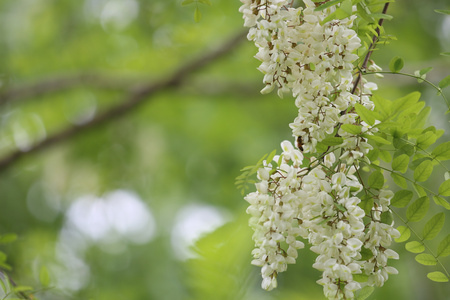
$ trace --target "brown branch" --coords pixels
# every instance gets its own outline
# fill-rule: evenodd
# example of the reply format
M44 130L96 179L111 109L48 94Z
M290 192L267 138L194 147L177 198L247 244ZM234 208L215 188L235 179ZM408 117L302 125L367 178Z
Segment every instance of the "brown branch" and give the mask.
M87 86L97 88L117 90L126 90L133 81L128 78L127 79L121 78L112 78L98 73L86 73L74 74L68 74L56 76L55 78L49 78L38 82L23 84L17 87L14 86L5 90L0 92L0 105L4 105L9 102L16 101L28 98L41 96L46 94L58 92L73 88L80 86Z
M71 126L39 142L26 151L17 150L6 156L0 160L0 172L10 166L24 156L39 151L57 143L67 140L80 133L108 122L114 120L118 117L122 116L133 109L144 103L147 98L163 90L178 86L191 74L199 70L228 53L243 41L247 32L240 32L218 48L195 59L182 66L171 75L165 79L155 83L148 83L136 88L127 95L125 100L118 104L99 114L91 120L83 124Z
M377 33L373 36L371 45L369 47L369 51L366 55L360 70L356 79L352 90L351 93L354 94L357 88L362 77L362 70L366 69L369 60L374 50L380 34L380 29L385 19L381 18L378 22L378 26L375 31ZM390 2L386 2L381 13L386 14L387 10L389 6Z

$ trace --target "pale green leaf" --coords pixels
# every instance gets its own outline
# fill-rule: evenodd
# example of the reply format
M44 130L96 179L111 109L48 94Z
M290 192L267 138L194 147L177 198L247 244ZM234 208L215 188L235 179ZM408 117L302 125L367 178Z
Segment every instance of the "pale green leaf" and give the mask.
M391 144L391 142L377 135L364 134L363 136L369 140L371 140L377 143L387 145Z
M360 118L369 125L374 125L376 119L376 115L373 111L368 109L362 105L356 102L355 109Z
M392 164L392 169L396 171L398 171L402 173L405 173L407 170L409 162L409 156L405 154L401 154L393 159Z
M39 279L42 286L47 287L50 285L50 275L48 269L44 266L42 266L39 273Z
M400 232L400 237L399 237L394 240L398 243L404 242L408 240L410 238L411 234L411 232L409 228L405 226L400 226L396 229Z
M361 134L361 126L354 125L350 124L343 124L341 127L342 130L351 134L358 135L360 132Z
M198 7L197 6L194 12L194 18L195 22L198 22L196 23L200 22L202 15L201 17L201 13Z
M449 280L449 279L446 275L441 272L437 271L433 272L431 272L427 274L427 277L431 280L437 282L448 282Z
M438 247L437 254L438 257L444 257L450 255L450 234L448 234L440 243Z
M428 211L430 202L428 197L425 197L427 196L416 199L408 208L406 214L408 221L413 222L421 221Z
M430 131L426 131L428 132L423 133L417 138L416 145L419 149L425 150L436 141L437 137L436 134Z
M380 222L384 224L391 225L392 225L393 220L393 216L392 212L388 211L384 211L386 212L382 212L380 219Z
M379 171L375 171L369 176L368 183L370 188L379 189L380 189L384 186L384 182L385 182L383 174Z
M395 207L401 208L407 206L411 200L413 196L413 192L408 190L401 190L397 192L396 192L391 200L391 205Z
M405 246L406 250L413 253L420 253L424 251L425 249L424 245L421 243L417 241L412 241L405 244Z
M435 9L435 12L443 14L450 15L450 10L440 9Z
M428 68L424 68L419 71L420 76L421 75L424 75L429 72L434 68L432 67L426 67Z
M445 222L445 214L442 212L435 215L426 223L424 228L423 231L423 236L422 238L426 240L430 240L436 237L439 233L443 227Z
M443 89L450 85L450 75L447 76L439 82L439 86L442 90Z
M450 196L450 179L448 179L442 183L439 188L439 194L443 196Z
M381 158L384 162L389 163L392 161L392 158L390 153L388 152L390 151L382 150L378 152L380 153L379 154L380 160Z
M419 197L422 197L427 196L427 192L425 190L421 185L414 183L413 185L414 189Z
M450 141L438 145L432 152L431 155L436 159L441 161L450 159Z
M440 53L440 55L445 56L450 56L450 52L444 52Z
M329 137L322 140L321 143L327 146L335 146L339 145L343 143L343 138L341 137Z
M420 182L426 181L430 176L432 173L433 169L433 165L431 161L427 160L426 160L417 166L417 167L414 171L414 180Z
M356 298L356 300L363 300L367 299L374 291L376 289L372 286L365 286L360 290L358 292Z
M448 210L450 210L450 203L445 200L444 198L437 196L433 196L433 199L436 204L443 207Z
M418 254L415 258L416 261L423 265L436 265L437 263L436 259L431 255L426 253L420 253L422 254Z
M400 71L403 67L404 66L404 62L403 59L397 56L398 57L394 57L389 64L389 68L392 72L396 73Z
M407 183L405 178L401 175L397 173L392 172L390 175L394 182L400 187L406 189L407 187Z

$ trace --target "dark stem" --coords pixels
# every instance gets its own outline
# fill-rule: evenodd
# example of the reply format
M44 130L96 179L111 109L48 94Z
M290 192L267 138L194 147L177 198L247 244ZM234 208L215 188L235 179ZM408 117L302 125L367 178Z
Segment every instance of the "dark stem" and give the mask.
M377 41L378 41L380 33L380 29L384 21L385 20L381 18L378 22L378 26L375 31L377 34L373 36L371 45L369 46L369 50L367 54L366 55L360 70L356 79L352 90L351 93L354 94L359 84L362 77L362 70L365 70L366 68L371 55L372 55L374 49L375 49ZM386 14L387 10L389 6L390 2L386 2L383 8L382 14Z

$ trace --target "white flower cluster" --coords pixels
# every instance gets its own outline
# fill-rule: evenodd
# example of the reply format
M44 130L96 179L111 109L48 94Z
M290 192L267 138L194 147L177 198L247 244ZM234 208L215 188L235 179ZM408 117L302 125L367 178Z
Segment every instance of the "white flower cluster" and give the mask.
M361 284L353 278L353 274L364 274L368 279L366 284L381 286L390 274L396 273L396 269L387 265L387 259L399 257L393 250L388 249L392 240L399 233L392 226L381 223L379 217L381 212L387 211L392 192L381 190L378 203L373 210L374 218L366 227L364 223L365 211L358 206L361 200L356 195L363 189L354 173L358 170L353 166L347 167L344 163L333 168L336 159L332 153L328 154L322 164L315 160L309 161L303 158L301 152L295 149L290 142L284 141L282 145L283 153L279 156L275 156L272 162L265 162L265 166L258 171L257 191L249 194L245 198L250 204L247 211L251 216L250 225L255 231L253 237L256 247L252 253L254 257L253 264L262 267L263 289L271 290L277 286L277 274L287 269L287 264L295 263L297 256L297 250L304 247L303 243L296 238L300 237L311 243L311 250L319 255L313 267L323 272L322 278L317 282L324 286L324 293L330 299L353 299L355 291L361 288ZM371 255L362 256L363 249Z
M355 16L340 20L335 20L321 25L322 21L330 14L333 8L315 12L316 4L310 0L304 0L305 8L291 8L289 0L240 0L243 4L240 9L244 16L246 26L251 27L247 39L254 41L259 50L255 57L262 62L259 69L265 75L263 80L266 85L261 92L266 94L277 87L279 97L290 91L295 98L295 103L298 108L298 117L290 125L294 136L301 142L304 153L316 153L316 145L326 137L334 133L337 124L356 124L361 127L362 131L370 133L371 130L368 125L358 120L357 114L350 111L357 102L369 109L374 109L369 97L377 87L375 83L363 82L360 86L360 96L351 93L353 86L352 72L358 56L354 53L361 45L360 39L352 28ZM371 148L364 138L339 130L338 134L345 140L341 147L345 150L344 156L349 164L365 155Z
M388 259L397 259L399 255L389 248L393 239L400 234L392 225L381 222L382 213L389 214L389 206L393 193L387 190L380 190L378 196L373 196L374 204L368 215L360 206L361 200L357 195L364 189L358 173L359 163L372 148L362 134L372 134L377 130L363 121L356 112L355 107L357 103L372 111L374 106L370 98L373 90L377 89L377 85L360 78L354 83L352 71L358 58L355 52L361 45L360 39L352 28L355 16L340 20L324 21L336 8L328 8L322 11L314 11L318 4L308 0L303 0L305 7L293 8L291 0L240 0L243 4L240 9L244 16L246 26L251 27L247 39L254 41L259 50L255 57L262 62L258 69L264 74L265 86L261 92L268 93L276 87L280 97L287 93L292 93L299 114L290 125L297 143L297 150L287 140L282 143L283 154L266 163L258 172L257 191L249 194L244 198L251 204L247 211L251 216L250 223L255 232L253 236L256 247L252 253L254 257L253 264L262 267L263 288L269 290L277 287L277 275L287 269L287 265L296 262L297 250L305 246L298 238L310 243L312 251L319 254L313 266L322 272L322 278L316 282L324 286L324 294L330 299L354 299L354 292L366 285L382 286L390 274L397 274L397 269L387 265ZM343 142L335 148L340 150L340 156L337 161L333 152L327 151L327 155L304 159L303 153L316 153L318 144L328 137L341 137ZM369 68L379 71L379 67L373 63ZM362 283L356 280L358 277L368 279Z

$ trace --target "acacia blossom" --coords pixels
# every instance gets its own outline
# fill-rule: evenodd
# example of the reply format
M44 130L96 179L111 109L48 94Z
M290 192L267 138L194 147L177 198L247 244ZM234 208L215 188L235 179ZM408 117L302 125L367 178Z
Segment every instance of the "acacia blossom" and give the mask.
M398 259L398 254L388 248L399 233L392 225L382 223L380 217L382 213L388 213L392 191L380 190L368 215L360 206L362 201L358 196L364 188L357 175L360 160L369 161L366 155L372 148L365 137L376 132L376 128L362 121L355 110L356 103L371 111L375 108L371 99L372 91L377 89L377 85L362 78L356 87L353 78L353 72L359 57L356 53L362 43L353 29L354 15L341 20L323 21L337 8L333 7L320 11L315 11L317 4L309 0L303 0L305 7L291 8L292 1L282 0L240 0L243 4L240 9L244 16L245 26L250 27L248 37L258 48L256 58L262 62L258 69L264 74L262 94L268 93L275 89L281 98L288 93L294 97L298 115L290 125L297 144L297 149L288 141L282 142L283 153L264 163L264 167L258 170L258 180L255 191L244 198L251 204L246 211L251 215L250 225L254 230L253 264L261 267L263 289L271 290L276 287L278 273L286 271L288 265L296 262L298 249L305 247L303 241L309 242L312 251L319 254L313 266L322 272L322 278L316 282L323 285L325 296L331 299L353 299L355 292L365 285L382 286L389 274L396 274L397 270L387 264L388 259ZM304 158L303 153L316 153L318 144L328 137L342 137L340 144L323 156ZM367 281L362 283L355 280L354 274L367 277ZM341 151L337 160L333 152L336 149ZM380 70L378 66L372 64L370 68ZM362 218L369 217L369 223Z

